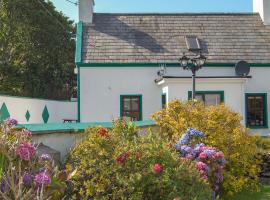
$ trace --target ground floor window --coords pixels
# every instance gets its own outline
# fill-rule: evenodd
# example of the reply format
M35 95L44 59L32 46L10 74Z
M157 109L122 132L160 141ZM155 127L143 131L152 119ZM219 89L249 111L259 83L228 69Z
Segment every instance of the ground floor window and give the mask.
M166 94L162 94L162 108L166 108L167 101L166 100Z
M217 105L224 103L224 91L196 91L196 93L195 97L198 101L202 101L206 106ZM192 99L192 93L190 90L188 93L189 99Z
M246 93L246 123L247 127L254 128L266 128L268 127L267 110L267 94L263 93L261 94L251 93L253 94L248 93L247 95Z
M142 121L142 95L121 95L120 98L120 116L123 117L127 118L128 120L135 121Z

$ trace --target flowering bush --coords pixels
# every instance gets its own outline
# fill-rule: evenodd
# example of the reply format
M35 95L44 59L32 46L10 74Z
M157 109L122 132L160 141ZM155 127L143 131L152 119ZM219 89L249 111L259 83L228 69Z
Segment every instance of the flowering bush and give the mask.
M178 101L173 102L169 103L168 107L156 113L153 117L157 122L157 123L160 128L160 135L174 142L178 140L187 129L188 127L192 127L205 133L205 137L201 138L202 142L207 146L212 146L217 148L224 153L227 162L224 168L224 181L221 187L222 196L232 195L246 189L257 189L259 166L260 161L257 157L258 153L258 149L256 145L257 138L252 136L246 128L242 125L240 116L223 105L206 107L202 104L198 102L194 102L190 101L186 102ZM183 136L187 139L188 136Z
M196 161L196 166L199 171L201 175L205 180L209 181L212 187L213 191L217 194L220 186L223 181L223 168L225 164L225 160L223 152L219 151L215 148L206 146L202 143L193 145L191 141L194 137L195 139L204 137L204 133L193 129L189 128L186 133L182 135L181 139L176 143L175 148L180 154L180 158L185 159L192 160Z
M133 124L127 124L123 121L119 121L114 124L114 127L111 131L103 128L91 128L86 131L86 140L76 146L70 155L67 167L77 167L78 173L72 178L73 190L70 195L69 199L146 199L151 200L166 199L170 200L177 199L192 199L203 200L212 199L212 191L207 181L203 180L195 166L194 162L190 161L181 160L167 140L160 137L156 134L150 134L147 136L138 136L135 128Z
M73 172L72 170L58 171L54 165L53 160L50 155L44 154L39 157L37 155L37 149L31 141L31 132L25 129L21 130L14 128L17 124L16 120L9 118L2 125L2 131L0 131L0 169L0 198L5 200L12 199L18 200L27 199L34 199L43 200L47 199L58 200L65 196L66 181L71 178Z

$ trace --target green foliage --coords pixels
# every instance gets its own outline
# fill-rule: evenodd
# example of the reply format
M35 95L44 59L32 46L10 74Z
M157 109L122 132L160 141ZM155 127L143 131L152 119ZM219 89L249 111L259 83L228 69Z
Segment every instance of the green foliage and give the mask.
M222 187L222 192L223 196L229 196L239 192L245 189L257 189L259 168L258 166L260 162L258 155L258 149L256 145L258 138L250 135L248 130L242 125L240 116L223 105L206 107L198 102L187 101L189 102L174 101L169 104L167 108L156 113L153 117L157 122L160 129L160 133L163 137L168 138L174 142L177 139L184 133L187 128L191 127L203 132L207 135L202 141L207 145L216 147L224 153L227 162L224 171L224 181Z
M133 124L126 125L123 121L119 121L114 124L114 128L110 131L103 128L91 128L86 131L85 139L82 143L77 145L71 153L69 159L67 166L76 166L78 172L72 179L74 189L71 195L70 199L136 199L134 200L146 199L151 200L166 199L171 200L175 198L189 200L193 199L202 200L212 199L212 193L209 185L201 178L192 161L184 161L180 160L178 155L172 150L167 140L162 138L156 134L150 134L147 136L138 136L136 129Z
M265 152L269 152L270 154L270 137L258 137L257 145L260 150Z
M58 12L50 1L40 0L0 0L0 92L8 94L34 97L63 99L70 98L72 90L75 84L73 71L74 65L74 61L75 41L71 40L74 29L73 22L68 20L62 13Z

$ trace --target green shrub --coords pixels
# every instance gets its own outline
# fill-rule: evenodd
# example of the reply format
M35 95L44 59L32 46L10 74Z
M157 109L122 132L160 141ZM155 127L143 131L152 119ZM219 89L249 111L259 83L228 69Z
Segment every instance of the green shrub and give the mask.
M258 137L257 145L260 150L265 152L269 152L270 154L270 137Z
M209 185L205 181L201 179L198 171L197 171L193 162L180 160L178 155L173 151L167 140L162 138L156 134L150 134L147 136L138 136L135 127L131 124L127 125L120 121L115 123L113 130L107 130L103 128L91 128L86 131L86 140L76 146L69 156L67 167L70 168L71 165L75 165L79 173L74 176L72 180L74 189L71 199L139 199L156 200L160 199L165 200L172 200L176 198L187 200L195 199L200 200L212 199L212 192Z
M209 146L213 146L224 152L225 157L227 162L224 171L224 181L221 189L224 196L231 195L245 189L257 189L259 168L260 159L258 157L258 149L256 145L258 138L250 135L248 130L242 125L240 116L223 105L206 107L202 103L189 101L188 102L174 101L169 104L167 108L160 111L153 115L153 119L157 121L158 126L160 127L160 135L175 142L187 128L191 127L204 132L206 135L202 142Z

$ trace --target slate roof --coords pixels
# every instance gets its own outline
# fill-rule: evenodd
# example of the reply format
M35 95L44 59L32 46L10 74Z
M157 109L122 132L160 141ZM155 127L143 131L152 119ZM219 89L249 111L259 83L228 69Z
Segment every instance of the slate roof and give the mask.
M270 27L264 25L259 15L255 13L219 13L185 14L112 14L94 13L94 25L84 24L82 52L82 59L83 63L176 63L183 52L188 52L184 37L187 35L194 35L200 37L203 48L203 52L208 58L207 62L212 63L235 63L240 60L245 60L251 63L270 63Z

